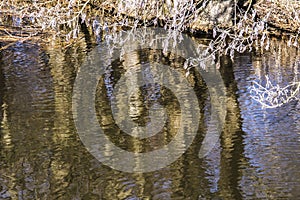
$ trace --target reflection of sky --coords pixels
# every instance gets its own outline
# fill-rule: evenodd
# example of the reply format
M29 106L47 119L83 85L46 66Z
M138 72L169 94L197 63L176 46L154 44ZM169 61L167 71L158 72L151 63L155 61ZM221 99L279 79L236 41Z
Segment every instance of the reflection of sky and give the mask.
M243 121L243 130L246 134L244 139L245 149L245 155L249 162L249 166L243 170L243 176L241 182L244 193L253 195L257 197L289 197L289 195L295 196L295 192L300 185L300 174L299 170L300 162L300 145L299 140L300 136L299 121L300 116L299 107L299 101L295 100L278 108L270 109L263 109L261 104L250 98L250 87L253 80L264 83L264 76L268 75L271 81L283 86L288 85L294 78L295 65L291 63L292 59L288 60L277 60L283 57L275 57L270 53L261 57L253 58L253 66L246 65L250 57L238 57L235 66L235 75L238 82L240 108ZM245 187L250 185L253 187Z

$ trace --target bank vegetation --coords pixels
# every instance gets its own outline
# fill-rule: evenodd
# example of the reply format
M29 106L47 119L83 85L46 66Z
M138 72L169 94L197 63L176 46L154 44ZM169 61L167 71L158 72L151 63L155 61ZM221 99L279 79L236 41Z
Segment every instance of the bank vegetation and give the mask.
M254 46L260 46L267 50L269 46L269 38L274 35L286 38L287 43L298 47L300 28L300 0L228 0L224 1L216 0L166 0L162 1L148 0L47 0L42 1L38 0L9 0L0 2L0 33L1 49L5 48L13 42L36 41L43 42L64 41L67 45L83 37L94 42L99 42L105 39L112 39L115 33L125 30L133 30L139 27L148 26L163 27L171 33L186 32L195 34L208 33L214 38L208 46L208 55L212 56L225 54L233 56L235 52L251 51Z

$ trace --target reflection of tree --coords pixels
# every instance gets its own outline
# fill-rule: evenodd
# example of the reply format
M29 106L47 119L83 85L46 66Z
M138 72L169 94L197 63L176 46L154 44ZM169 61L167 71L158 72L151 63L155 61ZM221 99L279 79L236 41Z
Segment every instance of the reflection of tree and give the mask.
M87 154L78 137L75 133L72 118L71 107L72 87L76 71L82 61L84 54L84 48L79 47L71 48L65 52L61 51L59 48L49 49L46 54L44 50L29 44L18 44L0 53L2 58L0 64L1 74L5 76L1 81L5 80L5 90L3 90L3 84L0 85L1 105L3 109L3 117L1 117L0 159L0 187L7 191L5 194L10 196L14 199L20 198L29 199L51 199L73 197L79 194L73 194L71 188L85 188L89 181L83 181L83 186L80 185L84 177L76 176L77 171L84 172L89 165L88 160L90 158L83 154ZM79 196L85 194L87 191L81 191ZM77 150L80 146L82 149L77 152ZM80 159L83 164L79 165Z
M139 77L131 76L130 81L126 78L123 87L125 91L132 91L127 93L121 93L115 101L117 111L128 111L124 115L120 115L120 121L125 120L130 120L138 122L140 126L142 126L149 122L148 114L149 108L154 102L162 104L167 111L167 115L171 119L166 121L167 128L162 129L160 134L145 139L137 140L123 132L122 128L117 127L113 118L110 105L111 105L110 99L112 95L112 89L123 74L118 73L128 71L130 67L134 67L143 73L144 68L139 62L149 62L148 57L150 58L155 52L151 52L148 50L143 50L144 55L140 55L142 52L130 55L123 63L119 62L104 76L104 80L100 79L97 91L96 98L97 103L96 103L99 116L98 117L100 124L102 124L104 130L108 130L107 134L113 142L125 149L132 151L137 151L139 152L151 150L153 147L158 148L162 145L167 144L174 136L178 128L180 110L178 111L179 107L178 102L176 104L176 97L174 102L175 94L162 86L150 84L141 87L137 87L138 82L140 82ZM145 76L144 78L146 82L149 77ZM174 76L169 79L176 79ZM162 52L159 52L160 56L162 56ZM154 71L156 66L152 66ZM151 73L150 71L146 73Z
M226 199L242 199L242 195L239 189L239 182L241 178L241 175L239 170L244 160L243 153L244 149L243 140L243 136L244 132L242 130L241 118L239 105L237 93L238 89L235 80L232 63L229 58L223 57L221 61L221 72L225 85L227 89L227 113L226 120L221 137L221 158L220 169L219 190L220 196Z
M1 67L5 76L5 91L3 101L5 105L5 114L2 122L4 129L0 131L5 134L7 139L10 138L10 144L4 137L1 141L6 143L5 149L1 150L1 156L6 164L1 165L1 174L5 177L7 185L9 195L14 199L21 198L27 198L46 197L49 193L49 183L48 179L50 175L48 169L50 155L47 148L50 131L45 128L52 124L47 120L52 117L51 100L53 94L51 88L51 77L45 62L47 62L43 53L37 46L23 43L16 43L14 46L2 52L3 60Z
M207 105L208 93L199 73L193 71L187 79L195 86L201 112L199 133L194 142L186 153L175 162L163 169L155 172L142 174L131 174L115 171L98 163L85 149L77 136L72 119L71 107L72 87L76 71L84 57L85 48L81 45L70 48L65 52L55 48L47 51L50 57L50 65L45 64L48 60L48 55L38 48L27 48L25 43L8 52L1 53L0 74L0 117L1 121L0 158L0 186L4 187L14 199L21 195L25 198L56 198L60 197L90 199L115 199L136 198L140 197L164 199L180 197L194 199L216 195L226 199L242 199L246 185L242 185L242 178L248 179L246 172L250 167L244 151L245 135L242 129L240 105L238 101L237 84L234 80L245 83L246 78L251 76L251 71L244 70L247 74L241 77L236 76L240 71L233 73L231 61L223 57L221 71L227 90L227 111L226 122L221 136L220 153L220 164L215 159L211 165L208 158L198 159L198 152L203 138L206 133L205 120L205 110ZM115 127L110 104L110 95L118 79L128 70L129 62L142 70L140 61L155 61L169 64L185 75L184 69L177 67L182 65L182 60L174 55L153 50L137 51L135 55L127 54L124 58L128 65L116 60L111 69L99 83L96 106L101 114L98 119L115 144L133 151L140 152L151 151L151 145L157 146L165 144L172 140L179 126L180 109L174 95L164 87L140 87L140 92L134 93L130 100L131 104L124 104L122 99L117 99L117 104L119 111L131 105L136 109L133 116L141 124L148 122L142 118L147 114L148 93L153 93L152 89L159 90L158 102L165 106L169 119L167 123L167 129L161 132L159 137L146 140L139 140L128 137L121 137L124 133ZM288 71L293 71L290 65L285 72L281 67L272 68L267 63L272 61L265 60L264 63L254 60L255 76L270 74L275 79L289 81ZM213 195L208 171L212 164L219 170L217 193ZM266 187L265 193L273 192L263 180L258 178L263 183L258 183L259 187ZM125 87L134 87L135 82L126 82ZM185 147L185 137L177 147ZM107 144L107 157L111 154L110 146ZM176 77L170 77L171 82L177 83ZM277 153L281 149L277 147L271 150ZM257 131L265 128L257 125ZM261 161L260 165L269 165ZM275 172L269 171L270 177ZM127 95L121 98L128 99ZM284 62L279 65L285 66Z
M53 88L55 96L53 100L54 108L53 125L51 138L53 147L53 149L50 166L51 174L51 191L54 198L69 198L67 199L77 198L80 196L84 196L89 199L95 196L91 193L87 192L90 182L85 176L90 166L88 154L85 150L80 141L75 129L72 116L72 99L73 85L77 70L80 66L84 59L86 50L85 48L86 44L84 43L77 43L74 47L70 48L65 51L59 48L49 48L48 52L50 56L51 72L53 79ZM78 175L77 173L83 173L82 175Z
M177 194L180 198L189 199L200 199L205 198L210 196L210 188L209 181L207 178L207 164L205 159L198 159L199 151L204 138L207 133L205 121L206 118L205 113L206 102L209 94L207 87L203 78L198 70L190 69L190 74L187 78L189 83L193 85L196 95L198 98L198 104L200 112L199 126L196 137L194 138L193 142L186 152L172 165L172 171L174 180L175 178L174 185L178 186L173 188L176 192L174 195L174 199ZM185 73L183 69L181 73ZM177 178L181 178L178 181Z
M167 127L155 137L144 140L139 140L126 136L122 136L124 133L115 128L110 106L110 98L113 98L111 93L119 77L123 75L118 72L125 72L131 67L135 67L141 70L145 70L140 63L146 63L155 61L167 65L171 62L172 67L184 66L182 58L177 58L170 54L165 54L159 50L149 50L145 49L142 51L132 52L123 56L124 62L116 61L112 63L118 64L112 67L99 82L99 86L97 90L96 105L99 114L98 119L106 133L116 145L131 151L143 152L151 150L151 147L166 144L173 138L181 124L178 120L180 117L178 103L172 103L177 100L172 96L171 92L163 87L158 87L160 94L158 100L167 110L168 119L166 123ZM164 169L143 175L139 174L130 175L125 173L117 173L116 177L120 177L116 180L110 179L107 183L105 190L111 192L105 192L105 198L116 199L122 199L128 197L139 197L168 198L177 197L198 198L199 194L203 194L207 195L209 189L207 181L205 179L205 169L201 167L203 163L198 163L189 164L190 160L198 160L199 144L195 143L187 155L182 157L172 164ZM132 94L134 98L128 96L124 94L118 96L116 105L118 110L122 110L126 107L136 106L135 118L144 117L143 110L147 105L148 92L153 92L152 90L158 88L144 87L142 92L137 92ZM203 101L203 82L197 80L192 74L188 79L196 88L201 87L196 93ZM125 81L124 87L128 90L135 88L138 81L133 78L130 81ZM178 87L179 94L173 95L184 95L184 91L180 91L180 84L175 84L179 81L170 74L169 77L171 82ZM182 138L180 142L177 146L179 148L185 148L185 138ZM184 75L186 71L181 68L176 68L180 73ZM110 155L111 148L107 144L107 155ZM204 103L201 101L199 105L202 112ZM130 98L129 104L123 104ZM130 113L126 116L121 116L124 120ZM202 140L199 137L198 141Z
M3 72L3 68L4 64L2 58L3 60L2 55L0 52L0 121L2 121L3 117L3 105L2 107L3 103L4 94L5 86L5 82L4 77L5 79ZM0 47L1 49L1 44Z

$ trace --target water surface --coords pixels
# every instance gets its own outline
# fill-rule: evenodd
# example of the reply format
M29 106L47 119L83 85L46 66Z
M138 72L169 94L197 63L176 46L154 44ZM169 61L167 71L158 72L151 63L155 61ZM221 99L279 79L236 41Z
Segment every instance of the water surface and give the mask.
M126 173L114 170L98 162L85 148L76 132L72 112L72 89L77 72L90 49L83 41L64 49L60 47L47 47L26 43L18 43L0 52L0 119L1 123L0 134L0 199L153 199L300 199L300 193L300 101L295 99L277 108L262 108L261 104L251 98L251 88L254 80L265 85L267 75L273 83L283 87L300 78L298 73L300 66L299 53L297 49L287 47L283 41L274 40L268 52L258 49L254 52L235 56L234 63L227 57L222 57L220 70L226 87L227 97L226 101L227 111L226 119L220 139L210 154L200 159L198 155L203 138L207 132L207 119L210 107L208 90L199 73L193 72L188 78L193 85L198 98L201 115L200 124L197 136L184 155L170 165L158 171L147 173ZM99 123L106 129L106 133L115 144L129 151L143 152L153 150L151 143L159 147L171 141L179 126L178 119L181 115L178 103L171 91L159 85L145 85L131 99L129 105L118 104L118 109L131 105L131 118L140 125L145 125L149 121L147 108L154 103L159 103L165 107L169 120L165 130L158 135L144 140L136 140L124 135L120 135L115 126L110 108L111 104L110 96L117 81L126 71L126 65L116 61L99 83L97 90L96 107ZM139 66L143 63L153 60L170 65L184 75L186 71L182 69L183 59L153 49L127 53L125 60ZM179 147L185 148L184 138ZM147 69L141 68L144 72L147 80ZM126 87L131 87L133 83L128 83ZM107 155L111 153L108 146Z

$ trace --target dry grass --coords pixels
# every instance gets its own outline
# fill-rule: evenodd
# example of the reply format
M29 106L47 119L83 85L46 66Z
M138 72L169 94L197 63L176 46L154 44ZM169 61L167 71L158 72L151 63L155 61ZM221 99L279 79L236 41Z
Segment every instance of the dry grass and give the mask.
M276 30L281 30L290 32L289 45L298 45L300 29L300 1L290 0L262 0L255 4L253 8L249 7L245 10L239 8L236 4L232 5L225 2L218 7L217 1L200 0L196 1L184 0L166 0L162 1L148 0L74 0L66 1L62 0L34 1L8 0L0 2L0 23L7 26L1 26L0 31L0 40L7 41L9 36L13 40L48 34L53 38L57 37L62 38L67 41L78 38L83 30L81 25L84 24L87 30L94 35L97 40L104 38L109 41L116 41L117 34L123 28L134 30L138 27L145 26L161 26L170 31L170 37L176 37L176 32L179 33L188 30L199 30L212 31L214 37L206 52L201 58L197 58L194 63L198 63L207 57L216 58L221 55L229 55L233 56L235 52L251 51L254 45L259 45L265 49L269 49L269 36ZM219 10L226 10L235 15L232 19L224 17L224 20L218 20L208 21L211 19L216 19L215 15L219 15ZM215 2L216 6L211 2Z
M253 7L257 10L258 17L263 18L261 17L269 15L268 22L268 24L277 28L280 29L291 32L300 33L300 1L290 0L272 0L274 1L263 0L258 3Z

